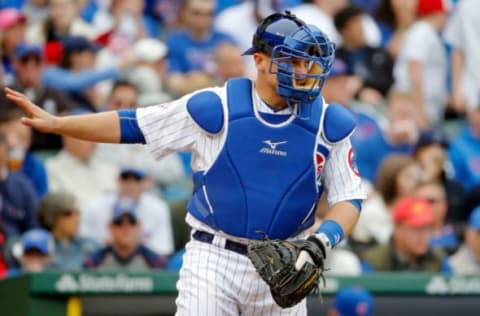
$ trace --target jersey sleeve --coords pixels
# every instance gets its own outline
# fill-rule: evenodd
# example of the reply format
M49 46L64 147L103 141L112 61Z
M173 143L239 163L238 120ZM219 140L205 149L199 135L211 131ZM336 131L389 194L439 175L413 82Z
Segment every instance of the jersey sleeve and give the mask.
M365 199L366 197L365 191L362 185L362 181L356 164L354 151L349 138L335 145L332 149L329 157L326 163L322 179L327 195L328 204L331 206L338 202L355 199Z

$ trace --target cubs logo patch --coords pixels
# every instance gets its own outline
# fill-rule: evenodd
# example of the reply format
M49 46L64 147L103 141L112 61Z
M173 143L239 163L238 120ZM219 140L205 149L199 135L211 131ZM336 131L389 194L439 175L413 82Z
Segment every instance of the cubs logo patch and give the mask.
M320 175L323 169L325 162L325 158L323 154L319 152L317 152L316 155L316 174L317 176Z
M353 148L350 148L348 154L348 163L351 169L356 176L360 176L360 173L357 166L354 153Z

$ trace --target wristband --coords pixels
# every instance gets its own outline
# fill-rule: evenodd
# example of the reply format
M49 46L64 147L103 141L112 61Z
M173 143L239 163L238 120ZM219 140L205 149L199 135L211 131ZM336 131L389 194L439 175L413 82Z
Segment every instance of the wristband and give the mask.
M336 245L342 241L344 237L344 233L342 228L336 221L330 220L326 220L328 221L323 222L317 231L317 237L322 240L326 237L328 239L330 248L334 248Z
M139 127L138 122L136 118L136 110L132 109L126 110L119 110L118 113L120 121L120 128L121 136L120 143L130 143L128 144L136 143L140 143L145 144L146 142L143 134Z

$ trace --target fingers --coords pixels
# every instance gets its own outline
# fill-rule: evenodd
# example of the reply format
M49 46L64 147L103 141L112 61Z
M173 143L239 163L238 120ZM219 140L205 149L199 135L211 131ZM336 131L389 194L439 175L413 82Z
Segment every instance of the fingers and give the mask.
M31 115L32 111L32 105L33 105L27 97L21 93L15 90L11 89L7 87L8 88L5 88L6 97L10 100L15 103L21 108L29 115Z

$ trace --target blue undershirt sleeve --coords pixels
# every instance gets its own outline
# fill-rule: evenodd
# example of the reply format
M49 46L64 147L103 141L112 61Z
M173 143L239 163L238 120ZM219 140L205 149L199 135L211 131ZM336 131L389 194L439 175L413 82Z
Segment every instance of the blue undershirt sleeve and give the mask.
M146 143L145 138L138 124L136 116L136 110L132 109L126 110L119 110L118 113L120 121L120 126L121 136L120 143L124 143L128 144L139 143L144 144Z

